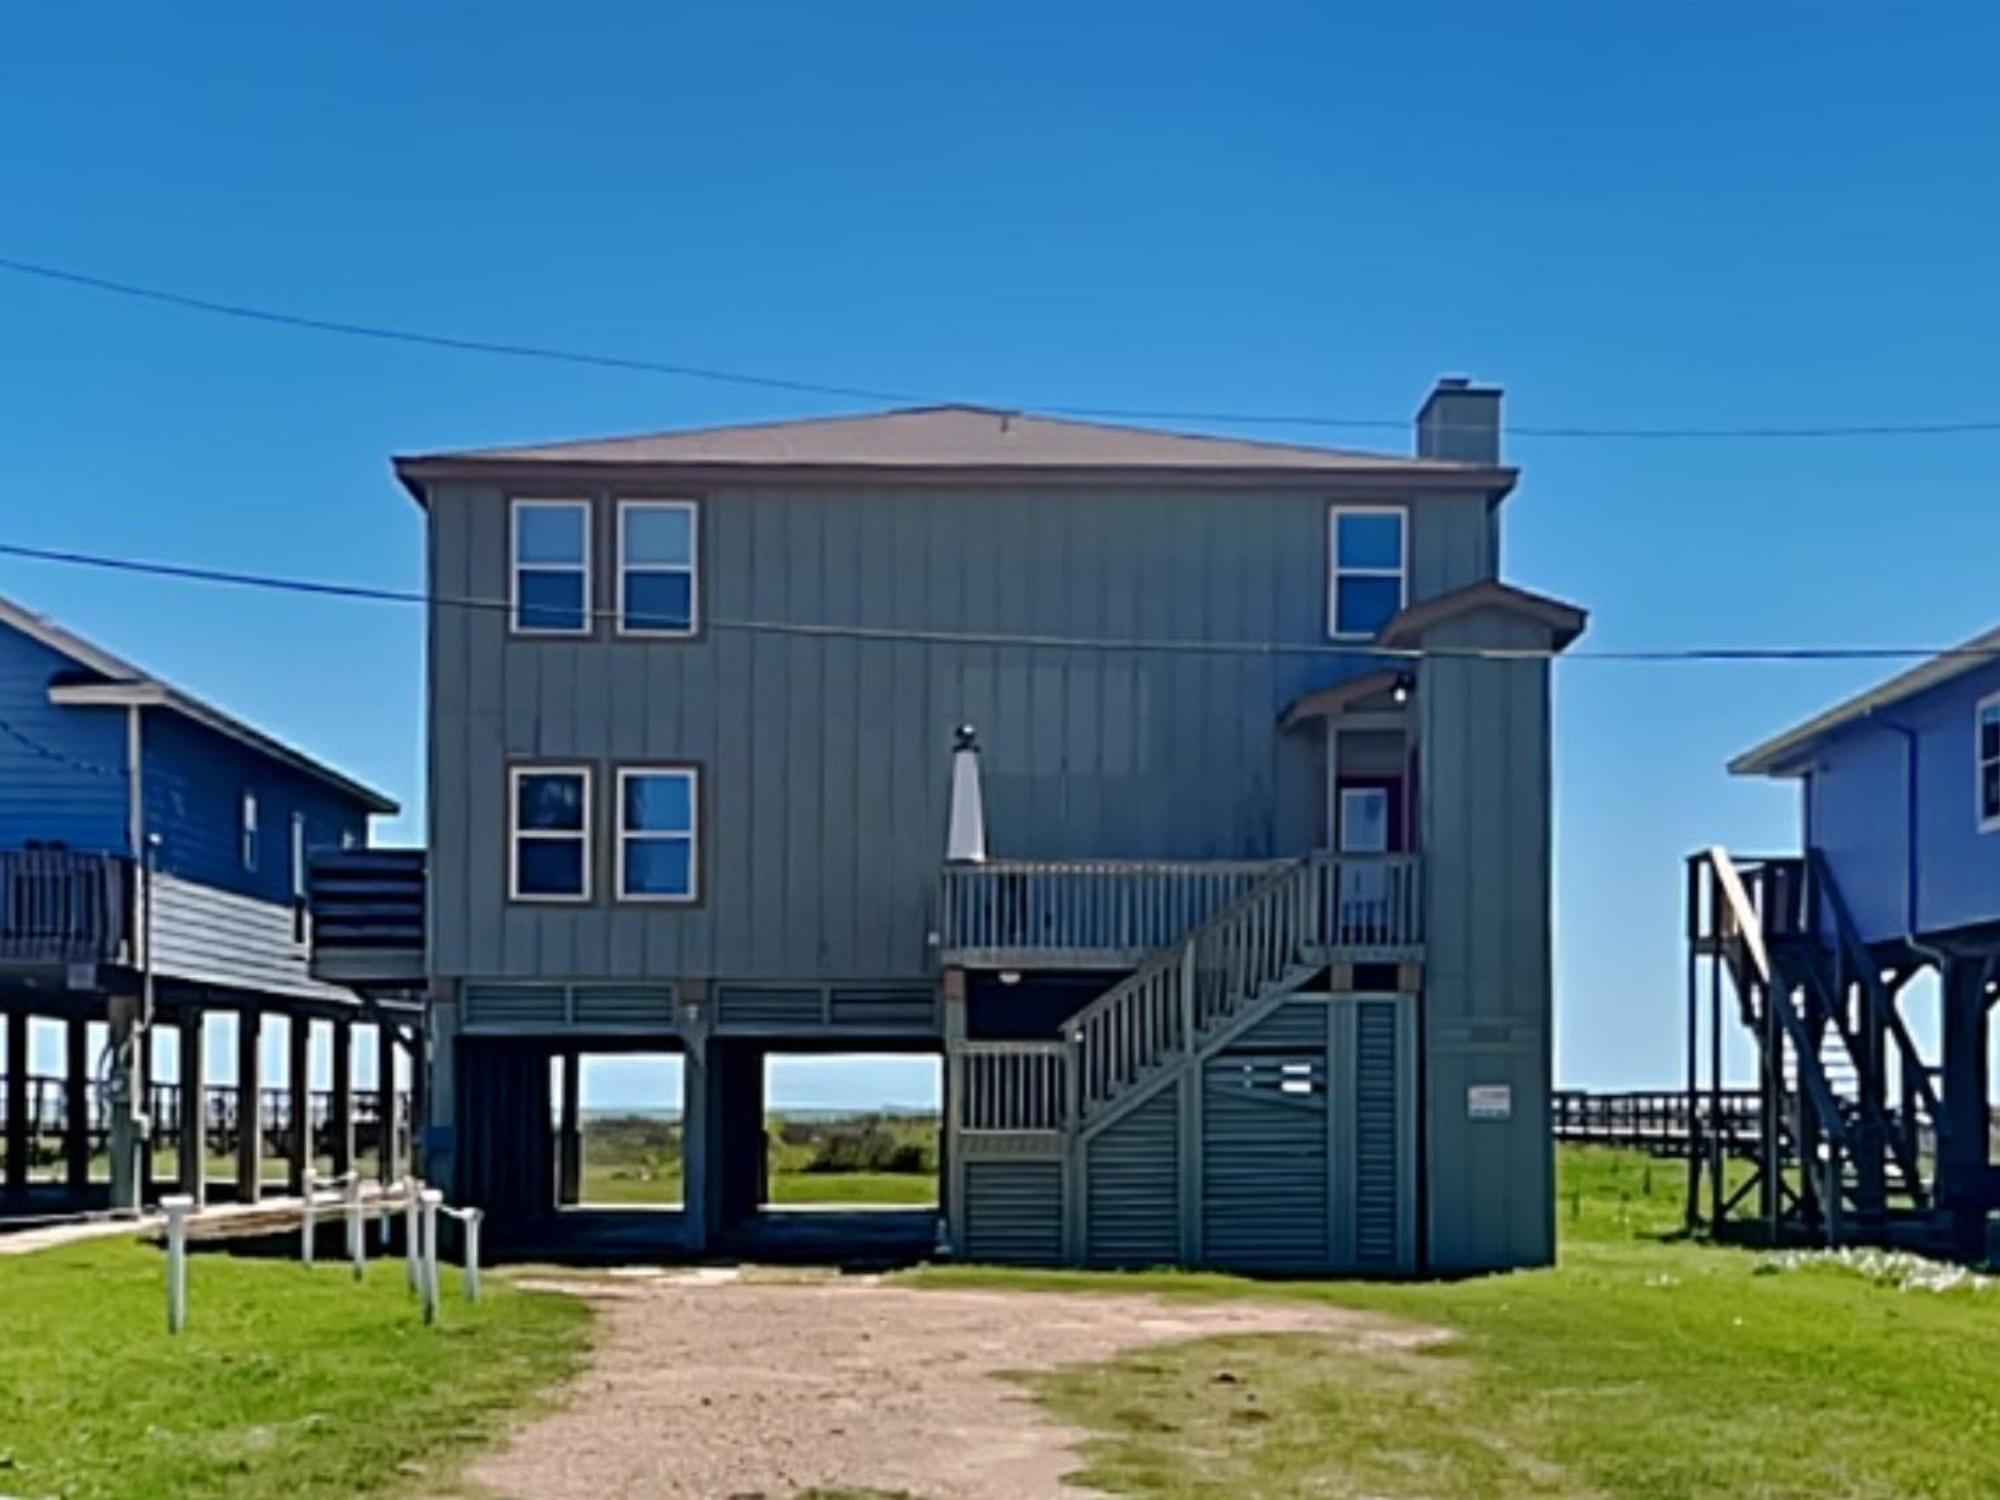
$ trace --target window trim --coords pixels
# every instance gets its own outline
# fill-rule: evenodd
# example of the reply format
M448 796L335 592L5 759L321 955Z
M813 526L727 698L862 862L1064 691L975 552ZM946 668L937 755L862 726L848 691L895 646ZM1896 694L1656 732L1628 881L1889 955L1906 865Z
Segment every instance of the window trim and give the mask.
M636 497L622 497L616 500L614 563L614 629L619 636L640 639L686 640L699 636L701 623L701 505L697 499L682 497ZM626 514L633 509L679 509L689 515L689 561L685 568L689 581L689 624L681 628L629 627L626 620ZM682 571L676 565L638 564L644 570L658 572Z
M621 765L616 768L614 822L614 889L618 903L682 906L699 905L702 899L702 767L686 761ZM678 894L635 892L626 889L625 854L628 839L676 839L683 835L628 830L625 825L625 785L634 776L679 775L689 782L689 826L686 836L690 849L688 891Z
M295 810L290 817L290 851L291 893L294 900L304 900L307 893L307 820L304 812Z
M2000 692L1994 692L1982 698L1975 704L1973 730L1973 778L1975 821L1979 834L2000 832L2000 812L1988 817L1985 810L1983 774L1986 763L1982 755L1983 723L1986 714L1990 709L2000 713Z
M594 841L593 768L587 763L534 763L514 764L508 767L507 792L507 887L509 903L529 904L588 905L594 899ZM523 776L573 775L580 778L582 822L579 830L523 830L519 825L519 793ZM520 887L520 847L523 839L579 841L582 846L582 889L576 893L524 893Z
M1377 631L1344 632L1339 629L1339 589L1342 576L1383 578L1394 577L1398 584L1397 613L1409 606L1410 508L1404 505L1384 504L1334 504L1329 506L1325 541L1328 576L1326 631L1329 640L1353 641L1373 639ZM1386 515L1396 516L1399 521L1399 558L1395 568L1375 567L1342 568L1339 559L1339 525L1342 517L1352 515Z
M243 872L258 873L260 861L260 832L259 801L255 787L244 786L239 801L239 862Z
M593 598L595 504L589 497L512 497L509 504L508 549L508 625L510 636L568 639L588 637L594 633ZM533 509L574 509L582 511L582 558L576 566L582 579L581 624L573 629L523 625L519 584L523 565L520 555L520 520L523 512ZM572 565L535 564L537 568L569 570Z

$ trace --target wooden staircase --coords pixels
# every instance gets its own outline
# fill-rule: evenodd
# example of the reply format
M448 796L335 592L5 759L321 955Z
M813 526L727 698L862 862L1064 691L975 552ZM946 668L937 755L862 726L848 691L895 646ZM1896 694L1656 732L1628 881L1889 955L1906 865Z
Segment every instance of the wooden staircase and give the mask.
M1765 1127L1755 1177L1727 1197L1711 1189L1711 1222L1755 1191L1767 1234L1831 1244L1925 1241L1935 1228L1924 1135L1934 1141L1942 1113L1930 1068L1920 1054L1821 857L1739 860L1713 848L1691 861L1691 934L1693 956L1709 958L1734 992L1739 1019L1756 1040ZM1702 1219L1699 1174L1723 1168L1719 1155L1697 1165L1691 1180L1690 1220Z

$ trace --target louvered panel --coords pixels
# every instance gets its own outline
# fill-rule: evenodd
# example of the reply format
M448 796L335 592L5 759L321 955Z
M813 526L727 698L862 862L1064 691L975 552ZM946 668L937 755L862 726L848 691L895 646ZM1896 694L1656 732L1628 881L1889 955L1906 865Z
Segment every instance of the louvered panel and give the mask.
M1179 1260L1179 1112L1176 1092L1167 1087L1090 1138L1087 1148L1086 1199L1086 1255L1093 1265L1139 1267L1173 1263Z
M829 1001L830 1022L833 1026L860 1029L911 1031L932 1031L938 1027L936 995L929 986L919 987L833 988Z
M1249 1270L1305 1270L1323 1267L1329 1261L1326 1059L1321 1051L1262 1054L1231 1053L1209 1060L1204 1069L1203 1231L1205 1260L1219 1266Z
M590 984L573 987L574 1020L577 1027L624 1027L671 1028L674 1024L674 988L670 985Z
M1062 1168L1056 1161L969 1161L964 1168L965 1255L970 1260L1005 1264L1055 1265L1062 1256Z
M1234 1053L1274 1053L1296 1051L1313 1052L1323 1048L1327 1027L1325 1002L1320 1000L1288 1001L1250 1028L1229 1049Z
M724 985L716 991L716 1012L718 1025L725 1027L799 1027L817 1030L825 1024L825 993L820 987L775 987Z
M468 982L460 994L465 1028L493 1031L564 1026L567 1021L566 991L562 985L527 985Z
M1393 1004L1363 1002L1356 1007L1355 1102L1355 1251L1358 1264L1368 1268L1392 1269L1399 1263L1399 1229L1403 1189L1398 1125L1401 1108L1397 1048L1397 1013Z

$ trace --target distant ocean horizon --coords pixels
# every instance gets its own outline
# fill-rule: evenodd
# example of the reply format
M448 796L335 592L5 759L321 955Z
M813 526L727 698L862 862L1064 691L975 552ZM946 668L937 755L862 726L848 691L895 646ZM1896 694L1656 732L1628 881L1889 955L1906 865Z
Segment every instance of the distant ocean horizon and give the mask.
M936 1106L883 1103L872 1105L787 1105L770 1107L767 1112L779 1118L812 1121L838 1120L868 1115L920 1119L937 1117L940 1112ZM677 1107L624 1106L614 1105L583 1105L579 1112L584 1119L637 1118L678 1122L683 1112Z

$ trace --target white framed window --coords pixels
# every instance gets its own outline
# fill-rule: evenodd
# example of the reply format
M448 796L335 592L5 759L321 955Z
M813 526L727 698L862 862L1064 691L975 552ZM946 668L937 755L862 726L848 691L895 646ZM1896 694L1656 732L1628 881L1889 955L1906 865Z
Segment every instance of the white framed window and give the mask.
M307 827L304 813L295 811L290 817L290 852L291 894L296 899L304 899L307 889Z
M618 900L692 903L699 899L699 771L690 766L639 766L618 768L618 813L617 890Z
M241 795L239 823L240 862L245 871L255 872L258 868L259 820L258 797L252 788L244 788Z
M509 899L516 901L588 902L591 891L591 775L588 766L534 766L510 767Z
M617 507L617 618L621 635L684 637L696 633L699 616L698 548L699 508L690 500L621 500Z
M1353 639L1372 637L1407 603L1408 516L1404 508L1392 506L1336 506L1329 509L1328 557L1329 561L1328 629L1330 637Z
M2000 692L1980 700L1975 709L1975 791L1980 833L2000 831Z
M581 500L516 500L512 502L510 513L510 623L514 633L537 635L583 635L591 632L590 502Z

